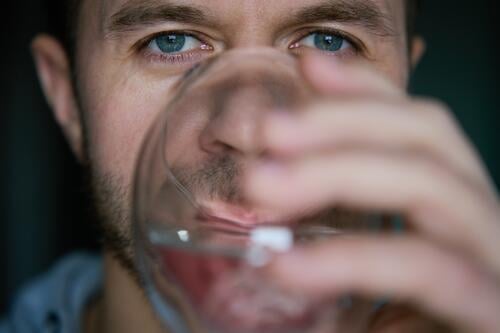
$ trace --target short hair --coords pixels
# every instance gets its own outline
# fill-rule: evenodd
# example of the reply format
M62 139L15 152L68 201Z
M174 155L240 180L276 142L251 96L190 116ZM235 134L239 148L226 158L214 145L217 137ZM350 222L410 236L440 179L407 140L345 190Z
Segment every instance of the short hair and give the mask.
M50 32L54 35L59 38L65 49L70 59L70 62L73 63L75 56L77 44L78 24L82 0L49 0L49 20L52 24L52 28ZM409 47L412 47L410 42L416 33L416 24L417 18L420 8L420 0L405 0L406 4L406 30Z

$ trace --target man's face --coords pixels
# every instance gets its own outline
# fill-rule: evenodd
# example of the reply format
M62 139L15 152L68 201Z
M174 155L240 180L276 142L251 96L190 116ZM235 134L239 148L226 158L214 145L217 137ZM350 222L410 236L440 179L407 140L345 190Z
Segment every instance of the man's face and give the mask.
M88 0L83 2L79 25L76 59L77 88L85 129L86 151L92 172L94 185L100 204L109 238L115 240L123 257L130 258L130 224L129 213L130 191L135 163L142 140L149 126L173 96L173 88L185 72L198 62L229 50L267 47L294 54L307 50L317 49L340 61L360 59L367 62L404 90L406 86L409 66L404 1L398 0L253 0L208 0ZM178 125L184 129L184 136L191 138L191 143L197 146L187 152L188 158L193 164L186 169L194 172L216 157L222 162L209 166L215 169L226 166L231 154L243 153L235 143L243 132L234 129L234 123L244 125L245 119L229 121L192 115L183 117ZM232 147L221 156L221 151L212 147L218 144Z

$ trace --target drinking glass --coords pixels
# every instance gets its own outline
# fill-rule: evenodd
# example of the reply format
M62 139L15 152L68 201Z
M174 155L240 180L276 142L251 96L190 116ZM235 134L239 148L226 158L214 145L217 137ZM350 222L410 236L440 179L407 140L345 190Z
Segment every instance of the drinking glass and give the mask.
M311 243L350 236L350 232L343 229L342 215L309 213L290 217L284 212L260 211L243 195L241 175L252 162L269 156L262 142L261 130L265 115L271 112L300 112L318 96L303 82L296 57L274 50L256 49L229 52L204 60L184 75L173 88L173 97L157 117L145 138L137 164L134 185L134 208L133 229L137 265L150 301L166 329L176 333L194 332L213 333L310 333L363 332L373 311L372 303L351 295L327 296L312 296L284 288L267 273L266 266L274 256ZM240 151L220 142L206 142L207 131L214 131L222 120L226 130L245 131L236 133ZM219 132L211 135L224 135Z

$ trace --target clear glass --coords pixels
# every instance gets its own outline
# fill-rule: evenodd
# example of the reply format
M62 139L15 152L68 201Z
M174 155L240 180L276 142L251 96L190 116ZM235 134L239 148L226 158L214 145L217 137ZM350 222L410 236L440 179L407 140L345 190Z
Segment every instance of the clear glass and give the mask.
M306 333L363 332L373 311L373 303L350 296L336 297L307 297L298 292L283 289L266 274L265 265L274 255L288 251L295 246L337 237L345 237L345 231L337 228L339 224L329 218L292 217L282 212L256 212L241 190L241 174L250 162L267 156L259 135L262 116L269 112L299 112L306 105L313 102L316 96L304 83L294 57L274 50L230 51L206 60L187 73L174 88L174 97L158 116L147 135L137 165L134 187L134 232L137 262L151 302L167 328L175 333L194 332L219 333ZM238 134L239 151L218 142L208 142L206 131L214 130L223 116L226 127L234 117L236 130L248 132Z

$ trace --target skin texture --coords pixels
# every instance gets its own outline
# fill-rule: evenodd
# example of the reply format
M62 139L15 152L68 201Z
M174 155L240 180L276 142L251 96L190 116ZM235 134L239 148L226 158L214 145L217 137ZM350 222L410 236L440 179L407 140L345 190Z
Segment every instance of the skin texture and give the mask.
M332 26L353 35L365 45L364 51L325 56L315 54L300 56L300 67L305 81L321 95L319 101L299 114L269 114L264 120L263 143L267 153L264 160L248 168L243 177L245 184L244 194L258 207L291 211L340 205L350 208L396 212L408 217L414 231L407 235L379 240L363 237L343 242L327 243L301 250L278 259L269 268L269 273L285 286L314 294L353 291L376 297L390 296L409 304L463 332L498 332L500 328L497 314L500 308L498 245L496 239L500 233L498 197L476 154L446 108L438 103L410 98L405 93L410 68L417 63L423 51L423 43L416 38L410 56L404 32L404 12L401 0L373 0L374 5L386 15L395 32L391 36L373 33L359 25L342 22L316 22L313 27ZM84 324L87 332L162 332L160 327L130 270L130 222L128 205L134 164L144 134L157 114L172 97L173 86L196 61L169 63L136 48L137 42L160 31L179 30L201 31L208 39L209 49L196 51L201 59L230 50L246 50L263 47L290 52L289 46L299 38L281 24L298 7L317 4L318 0L240 1L215 0L210 2L194 0L181 2L200 6L216 18L217 25L211 27L167 21L119 33L107 31L111 18L127 1L123 0L88 0L83 2L78 31L75 69L71 68L62 46L52 36L40 35L33 42L33 52L43 89L58 121L78 159L90 166L93 183L108 237L119 240L105 250L105 283L102 296L90 307ZM190 137L197 138L199 148L190 152L191 161L202 161L221 152L221 147L231 147L227 154L247 155L249 147L240 144L243 131L227 124L248 124L244 121L221 117L217 119L184 119L186 128L191 128ZM432 331L419 312L412 311L399 320L373 330L377 332ZM76 84L71 80L74 69Z

